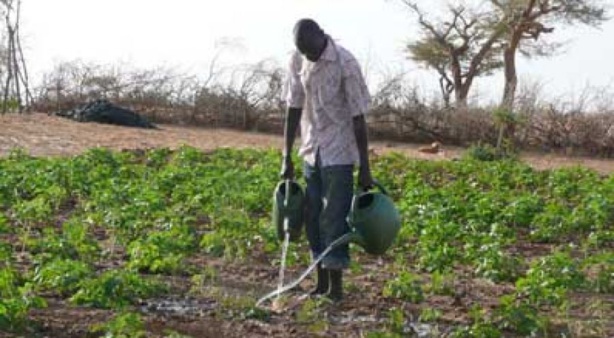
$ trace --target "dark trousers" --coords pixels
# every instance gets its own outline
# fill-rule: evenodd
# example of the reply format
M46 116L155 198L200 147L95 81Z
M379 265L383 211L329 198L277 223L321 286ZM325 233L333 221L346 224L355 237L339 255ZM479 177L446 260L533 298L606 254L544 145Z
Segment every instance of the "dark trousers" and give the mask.
M306 232L312 254L314 259L320 255L332 242L350 230L346 219L350 209L353 196L353 165L343 165L322 167L319 156L317 156L315 167L305 162L304 167L304 173L306 181ZM350 261L348 244L344 244L329 253L322 261L322 267L326 269L344 269L348 267Z

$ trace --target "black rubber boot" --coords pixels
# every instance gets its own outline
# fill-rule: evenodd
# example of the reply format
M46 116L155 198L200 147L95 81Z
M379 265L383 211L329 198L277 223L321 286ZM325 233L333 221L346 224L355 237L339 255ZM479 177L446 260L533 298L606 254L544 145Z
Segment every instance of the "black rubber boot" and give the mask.
M316 286L310 293L310 295L322 295L328 293L330 284L329 281L329 270L323 269L320 264L318 264L317 269L317 282Z
M342 270L329 270L330 278L330 290L328 296L332 301L337 302L341 301L343 298L343 289L342 274L343 274Z

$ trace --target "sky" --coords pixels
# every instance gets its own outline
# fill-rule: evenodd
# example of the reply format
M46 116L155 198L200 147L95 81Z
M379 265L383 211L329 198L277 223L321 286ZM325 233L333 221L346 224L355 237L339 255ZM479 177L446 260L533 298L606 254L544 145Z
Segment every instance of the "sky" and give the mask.
M127 64L140 68L173 67L192 74L204 76L214 55L221 53L221 63L230 66L271 59L283 67L292 48L292 27L299 18L308 17L315 19L340 44L349 49L368 70L369 85L374 91L381 74L406 72L407 80L426 94L437 91L438 77L409 60L404 50L406 44L419 36L415 16L397 0L224 0L220 1L192 0L159 1L153 0L23 0L21 34L30 73L36 79L62 61L78 60L100 64ZM614 64L611 60L614 52L614 19L598 29L581 27L556 27L556 41L566 41L564 53L545 59L519 60L518 74L522 84L540 83L544 92L551 96L572 95L587 86L604 87L614 85ZM498 100L501 92L503 80L500 74L477 81L473 90L486 100ZM446 5L444 0L419 1L427 13L435 15ZM614 6L614 0L605 0L604 3Z

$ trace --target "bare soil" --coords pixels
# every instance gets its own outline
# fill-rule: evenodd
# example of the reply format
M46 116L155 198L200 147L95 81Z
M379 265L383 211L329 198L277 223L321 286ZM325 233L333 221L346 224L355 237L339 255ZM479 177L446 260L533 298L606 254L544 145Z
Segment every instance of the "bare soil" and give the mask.
M107 147L113 149L140 149L161 147L176 148L182 145L187 145L206 150L210 150L221 147L244 148L274 148L281 149L283 142L281 137L277 135L253 133L222 129L209 129L169 125L159 125L159 130L154 130L124 127L93 123L78 123L59 117L49 116L45 114L34 113L21 115L0 115L0 155L4 155L17 146L24 149L34 156L54 156L75 155L93 147ZM603 159L584 157L574 157L551 154L524 152L520 157L536 169L545 169L569 166L584 166L605 174L614 173L614 159ZM400 152L412 158L442 160L458 158L466 149L443 145L442 151L437 154L427 154L417 151L421 144L411 144L391 142L372 142L371 149L377 153Z

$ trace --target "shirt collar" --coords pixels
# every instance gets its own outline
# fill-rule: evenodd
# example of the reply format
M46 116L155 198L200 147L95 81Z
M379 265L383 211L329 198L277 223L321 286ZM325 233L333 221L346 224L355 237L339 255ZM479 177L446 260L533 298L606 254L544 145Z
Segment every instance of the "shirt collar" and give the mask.
M330 37L327 38L328 42L327 45L325 49L320 58L320 60L332 61L336 61L338 56L337 54L338 54L335 47L335 43L333 41Z

